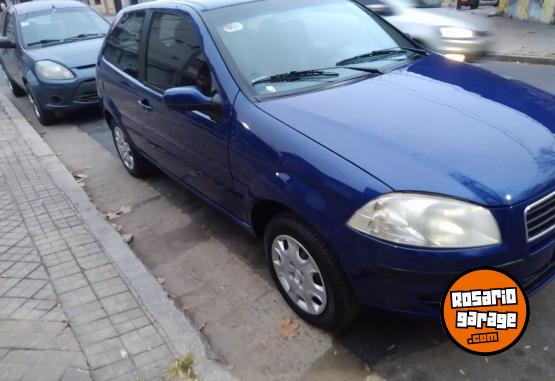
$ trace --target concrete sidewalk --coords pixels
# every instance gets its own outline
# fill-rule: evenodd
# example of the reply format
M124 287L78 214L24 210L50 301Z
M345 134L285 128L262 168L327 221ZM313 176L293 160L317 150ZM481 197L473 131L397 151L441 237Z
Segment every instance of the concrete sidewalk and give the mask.
M194 372L202 380L229 380L233 378L212 356L199 332L174 305L157 281L145 268L114 229L107 223L58 159L6 97L0 94L0 381L21 380L37 381L58 380L162 380L166 369L172 366L176 357L191 353L195 360Z
M499 16L490 17L498 9L494 7L482 7L475 10L459 10L477 19L482 19L487 18L486 22L490 23L495 34L495 45L491 54L491 57L498 60L539 64L555 65L555 25L544 24L537 22L530 22Z

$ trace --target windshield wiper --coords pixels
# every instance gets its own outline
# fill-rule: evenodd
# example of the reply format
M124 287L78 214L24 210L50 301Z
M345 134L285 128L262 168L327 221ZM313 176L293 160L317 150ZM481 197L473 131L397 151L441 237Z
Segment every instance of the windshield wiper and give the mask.
M417 48L401 47L396 47L394 48L382 49L359 55L339 61L336 65L341 66L360 62L366 60L364 59L380 56L393 54L408 51L424 55L428 55L428 51L421 49Z
M102 37L106 35L106 33L82 33L80 34L75 36L69 37L64 39L64 41L71 40L75 40L87 38L92 37Z
M254 80L250 83L253 85L270 82L281 82L294 81L310 77L337 77L340 75L338 73L324 70L305 70L303 71L291 71L291 72L262 77Z
M63 40L57 39L42 39L44 40L37 41L30 43L27 44L27 46L32 46L40 44L45 44L61 42Z

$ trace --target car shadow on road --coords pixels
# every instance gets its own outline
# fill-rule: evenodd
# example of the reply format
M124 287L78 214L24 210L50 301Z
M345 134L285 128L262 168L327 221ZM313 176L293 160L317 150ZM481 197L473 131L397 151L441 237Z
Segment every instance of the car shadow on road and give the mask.
M348 330L335 336L336 341L347 348L370 367L374 366L384 359L398 360L413 353L422 351L442 344L447 340L439 320L427 319L397 314L372 308L364 308L360 315Z

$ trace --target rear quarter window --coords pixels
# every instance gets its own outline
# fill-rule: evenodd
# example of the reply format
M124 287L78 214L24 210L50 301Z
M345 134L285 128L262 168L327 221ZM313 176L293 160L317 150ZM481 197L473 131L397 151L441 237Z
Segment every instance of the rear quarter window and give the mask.
M145 15L144 11L134 12L124 15L107 38L106 45L103 54L106 60L134 78L138 78L139 72L139 46Z

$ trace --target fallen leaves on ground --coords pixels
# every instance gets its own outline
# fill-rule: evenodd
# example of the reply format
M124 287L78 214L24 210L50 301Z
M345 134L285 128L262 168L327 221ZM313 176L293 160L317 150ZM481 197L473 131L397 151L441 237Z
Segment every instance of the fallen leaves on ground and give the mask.
M124 206L119 209L118 213L122 215L130 213L132 211L132 207L126 206Z
M465 371L463 369L459 369L459 373L464 376L466 375Z
M283 319L280 325L281 329L281 334L282 338L286 340L290 338L294 337L300 332L298 332L300 325L291 318Z
M122 226L117 224L111 223L113 224L111 224L114 229L119 233L122 231Z
M0 273L0 278L7 278L7 275L3 273Z
M157 279L160 284L162 285L166 282L166 278L162 277L158 277Z
M231 363L227 365L227 369L231 371L235 369L235 365Z
M117 218L122 215L128 214L133 210L132 207L126 206L121 206L119 210L114 212L110 211L104 214L107 220L111 221Z
M184 304L182 306L182 310L184 311L188 311L190 308L188 305Z
M84 187L85 184L84 181L88 176L86 174L80 173L73 173L73 176L77 183L82 187Z
M134 238L133 234L122 234L122 237L126 243L130 244L133 240Z

